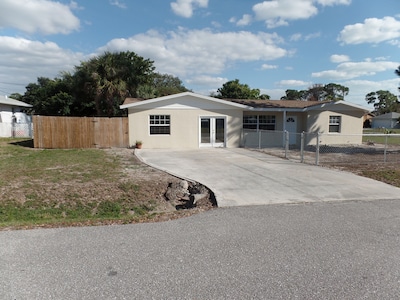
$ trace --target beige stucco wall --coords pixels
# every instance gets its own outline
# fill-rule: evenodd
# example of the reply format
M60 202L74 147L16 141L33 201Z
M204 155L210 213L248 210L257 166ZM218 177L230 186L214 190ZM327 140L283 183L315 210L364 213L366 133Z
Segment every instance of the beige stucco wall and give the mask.
M163 108L155 109L135 109L131 108L128 110L129 126L129 142L132 147L138 139L143 142L143 148L199 148L200 136L200 117L217 116L226 118L225 131L226 129L226 147L239 147L242 124L242 118L243 114L241 109L198 109L200 108L186 109ZM170 115L170 135L150 135L149 120L149 115Z
M362 144L363 116L363 112L359 110L349 110L345 111L333 110L327 111L310 111L307 116L307 122L308 132L318 133L317 132L323 133L320 139L320 144L325 144L329 145L336 144ZM340 133L329 133L329 116L341 116ZM306 142L309 144L315 144L315 138L312 138Z

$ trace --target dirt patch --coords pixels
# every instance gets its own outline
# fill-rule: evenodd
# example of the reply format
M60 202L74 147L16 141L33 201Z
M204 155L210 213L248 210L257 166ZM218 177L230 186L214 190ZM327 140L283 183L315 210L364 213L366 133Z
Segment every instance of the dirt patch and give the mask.
M188 215L211 209L216 206L216 203L212 193L205 187L195 182L189 182L187 189L189 192L196 188L201 190L204 194L206 189L208 193L206 198L196 202L193 206L188 206L187 203L189 195L184 195L178 196L173 199L166 197L166 193L171 186L180 186L183 179L181 179L162 171L149 166L140 161L134 154L133 149L125 149L115 148L103 150L112 156L115 155L119 157L121 161L124 177L124 181L133 183L138 186L140 186L140 192L136 200L146 202L150 200L155 200L157 208L156 212L175 212L184 208L191 208L186 212L178 213Z

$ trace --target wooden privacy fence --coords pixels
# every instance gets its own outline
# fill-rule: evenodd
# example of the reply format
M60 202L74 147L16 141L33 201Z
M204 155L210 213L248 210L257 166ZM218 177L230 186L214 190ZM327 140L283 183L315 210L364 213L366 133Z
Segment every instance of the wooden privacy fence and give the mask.
M60 149L83 148L91 148L128 147L129 143L128 136L128 117L115 118L93 117L60 117L38 116L33 116L34 140L34 148Z

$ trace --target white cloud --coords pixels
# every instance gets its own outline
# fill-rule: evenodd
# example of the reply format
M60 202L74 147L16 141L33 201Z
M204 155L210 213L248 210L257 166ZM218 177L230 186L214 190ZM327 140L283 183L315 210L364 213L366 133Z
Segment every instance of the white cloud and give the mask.
M331 62L335 63L339 63L346 62L350 61L350 60L349 56L345 55L341 55L333 54L335 55L331 55L330 60Z
M342 85L349 87L349 94L346 98L346 101L348 101L359 104L365 106L369 106L365 100L365 96L370 92L381 90L387 90L391 92L396 95L398 95L398 90L399 80L395 78L393 79L379 81L373 80L351 80L343 82Z
M308 82L299 80L282 80L278 82L277 81L276 85L281 86L308 86L312 83Z
M298 41L302 39L302 34L300 33L295 33L297 34L293 34L290 38L290 41Z
M318 9L317 5L324 6L343 5L347 5L351 4L351 0L295 0L297 1L289 0L268 0L256 4L252 7L256 20L265 22L268 28L273 28L281 26L287 26L289 22L295 20L308 19L318 14ZM247 25L253 18L246 13L236 25ZM236 22L236 19L231 18L231 22Z
M277 69L279 67L276 65L263 64L261 68L263 70L273 69Z
M311 39L317 38L321 36L321 32L315 32L317 33L312 33L305 36L304 39L306 41L310 40Z
M122 2L118 0L111 0L109 1L111 5L115 6L122 9L126 9L127 7L126 3Z
M314 32L316 33L307 34L309 35L304 35L300 33L296 33L290 36L289 40L292 41L298 41L302 40L307 41L311 39L317 38L321 36L321 32Z
M400 40L392 40L388 42L390 44L394 46L396 46L400 47Z
M228 79L223 77L216 77L204 75L199 75L201 76L196 76L192 78L186 80L187 83L190 84L198 86L205 86L213 88L217 88L221 87L224 83L228 81Z
M14 28L29 33L40 32L44 34L58 34L56 33L68 34L80 28L80 20L72 13L71 8L77 7L75 2L71 2L71 6L65 5L59 2L55 2L47 0L25 0L22 6L20 1L10 0L0 0L0 28L9 27Z
M319 10L314 6L312 1L308 0L298 0L294 1L290 0L274 0L272 1L265 1L257 4L253 6L253 10L255 14L256 20L264 20L266 23L268 28L271 28L280 26L287 25L289 20L307 19L317 14Z
M342 5L350 5L352 1L353 0L317 0L317 4L318 3L324 6Z
M286 56L288 52L277 45L283 41L278 35L260 32L256 34L247 31L235 32L214 32L208 29L198 30L189 30L181 28L176 32L170 32L166 34L162 34L154 30L139 34L127 39L116 39L112 40L105 46L98 49L99 52L110 51L133 51L144 57L149 58L155 61L155 65L159 71L173 74L176 76L186 76L200 74L218 74L229 67L229 65L238 61L246 62L253 61L269 61Z
M188 18L192 17L195 7L205 8L208 7L208 0L177 0L177 1L170 4L172 9L175 14L180 16L183 17Z
M394 62L386 61L366 61L362 62L344 62L338 65L335 70L329 70L318 72L312 73L312 77L320 78L324 78L332 80L347 80L356 78L364 76L370 76L374 75L379 72L383 72L389 70L394 70L398 67L398 63Z
M236 24L239 26L245 26L250 24L252 20L252 16L248 14L244 14L242 18L239 21L238 20Z
M69 3L69 7L73 10L82 10L85 8L83 7L78 5L78 3L74 1L72 1Z
M59 75L60 71L71 71L75 65L79 65L80 61L84 60L84 55L80 53L76 53L60 48L56 43L50 42L42 42L19 38L4 36L0 36L0 82L9 82L15 84L5 89L11 93L15 91L23 93L25 91L23 88L27 83L36 82L37 77L46 77L53 78ZM20 90L15 90L18 85Z
M364 23L359 23L345 26L343 30L339 34L338 40L346 44L378 43L385 41L393 40L400 37L400 21L392 17L385 17L381 19L373 18L364 19Z

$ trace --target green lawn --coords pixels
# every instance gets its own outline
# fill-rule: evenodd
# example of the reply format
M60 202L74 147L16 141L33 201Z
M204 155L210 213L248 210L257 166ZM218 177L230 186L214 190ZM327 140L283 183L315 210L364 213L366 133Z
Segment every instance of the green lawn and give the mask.
M367 136L363 136L363 142L366 143L370 142L377 144L383 144L387 143L389 145L400 145L400 136L392 136L392 134L400 134L400 129L392 129L388 130L384 129L364 129L363 133L368 134Z

